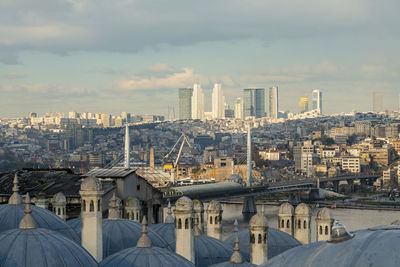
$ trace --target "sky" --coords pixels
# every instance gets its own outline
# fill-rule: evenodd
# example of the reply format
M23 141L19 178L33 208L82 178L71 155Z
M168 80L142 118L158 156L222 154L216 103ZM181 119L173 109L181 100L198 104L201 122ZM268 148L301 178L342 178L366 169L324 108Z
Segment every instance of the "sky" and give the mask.
M49 111L71 111L119 114L124 111L136 114L167 114L168 105L173 105L178 115L178 88L200 83L205 92L206 111L210 109L212 87L214 83L221 83L228 104L232 107L235 98L243 96L243 88L254 87L268 88L275 84L279 89L279 109L297 112L299 97L311 95L312 90L319 89L323 94L323 108L325 113L372 110L372 92L382 92L384 109L398 110L400 89L400 0L330 0L204 0L200 1L174 0L0 0L0 117L26 116L28 112L38 112L40 116Z

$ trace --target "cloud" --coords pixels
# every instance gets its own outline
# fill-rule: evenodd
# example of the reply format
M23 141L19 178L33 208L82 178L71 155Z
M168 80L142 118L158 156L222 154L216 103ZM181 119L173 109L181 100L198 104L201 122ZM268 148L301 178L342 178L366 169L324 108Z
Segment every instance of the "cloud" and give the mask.
M79 98L83 97L92 96L96 94L94 91L83 88L73 87L68 87L56 85L44 84L28 84L26 85L6 85L0 86L0 92L6 93L10 93L16 97L29 97L49 99Z
M21 79L26 77L27 75L23 72L9 72L2 76L8 79Z

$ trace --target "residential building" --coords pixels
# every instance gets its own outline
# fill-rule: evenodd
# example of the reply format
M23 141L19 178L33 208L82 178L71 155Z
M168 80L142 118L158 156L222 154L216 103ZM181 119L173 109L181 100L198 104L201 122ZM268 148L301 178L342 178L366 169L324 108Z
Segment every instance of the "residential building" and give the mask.
M345 156L347 157L342 157L342 163L341 163L343 172L344 171L347 171L351 173L360 173L361 171L361 162L360 157Z

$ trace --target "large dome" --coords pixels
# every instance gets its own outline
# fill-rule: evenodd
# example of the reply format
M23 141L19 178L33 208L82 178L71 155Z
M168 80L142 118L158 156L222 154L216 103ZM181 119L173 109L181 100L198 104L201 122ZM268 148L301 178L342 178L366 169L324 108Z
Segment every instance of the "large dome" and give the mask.
M98 265L94 258L84 249L70 239L59 233L47 229L39 228L32 229L13 229L0 233L0 265L4 267L9 267L20 266L25 267L32 266L46 266L50 267L55 266L59 267L60 266L98 266Z
M189 261L183 257L166 249L157 247L144 248L132 247L123 250L104 259L100 264L100 266L105 267L123 267L127 266L138 267L151 266L168 267L172 266L189 267L195 266Z
M382 226L370 229L362 230L354 232L355 236L348 240L335 243L331 243L324 241L301 246L287 251L259 266L277 267L282 266L298 266L317 267L321 266L328 267L344 266L361 267L368 266L372 267L385 266L400 266L400 254L397 252L400 245L400 226Z
M197 267L202 266L200 267L207 266L225 261L229 261L229 260L234 250L231 247L216 239L205 235L200 235L194 237L195 245L195 262ZM175 231L174 224L162 224L156 224L149 227L161 235L167 241L173 250L175 250Z
M38 207L33 205L30 205L32 212L31 214L36 222L38 228L43 228L53 230L60 233L74 241L80 244L80 239L77 233L63 220L53 213L47 210ZM25 208L25 204L13 205L15 204L7 204L3 205L0 205L0 233L7 230L18 228L20 222L25 215L24 210Z
M271 258L285 251L297 246L301 246L301 243L289 234L273 228L268 228L268 258ZM249 230L247 229L239 232L238 234L240 243L239 241L240 252L243 256L246 261L250 261L250 237ZM223 241L223 242L233 248L235 240L235 233Z
M124 249L131 247L135 247L138 241L141 236L142 226L140 223L134 221L123 219L103 219L103 258L105 258ZM169 245L159 234L155 232L150 229L148 235L151 240L152 244L157 247L165 248L169 250L171 249ZM81 236L81 232L82 226L81 218L78 218L67 221L67 223L79 234L77 235Z

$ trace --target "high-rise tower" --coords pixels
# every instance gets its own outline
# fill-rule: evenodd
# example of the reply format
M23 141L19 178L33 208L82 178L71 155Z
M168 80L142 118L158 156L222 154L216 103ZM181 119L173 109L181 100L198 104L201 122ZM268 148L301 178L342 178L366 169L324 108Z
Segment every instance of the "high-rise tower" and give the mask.
M278 88L277 86L273 86L269 88L269 112L268 116L272 118L278 118Z
M192 117L192 101L193 89L191 88L180 88L179 91L179 119L183 120L184 119L191 119Z
M299 107L299 113L303 113L308 111L308 105L309 99L306 97L302 97L300 98Z
M212 117L215 118L224 118L225 116L225 99L221 88L221 84L215 84L213 89L212 96Z
M321 90L315 89L317 90L313 90L312 95L312 110L318 110L321 115L322 113L322 92L319 91Z
M192 99L192 119L203 119L204 117L204 94L200 84L194 84Z
M248 89L244 89L243 110L243 117L245 118L249 116L255 116L256 118L260 118L265 116L265 90L266 89L262 88L253 89L255 88L250 88Z
M383 110L383 102L382 93L380 92L373 92L373 100L372 98L373 104L373 112L382 112Z
M238 98L235 100L234 111L234 115L236 119L243 119L243 102L242 98Z

